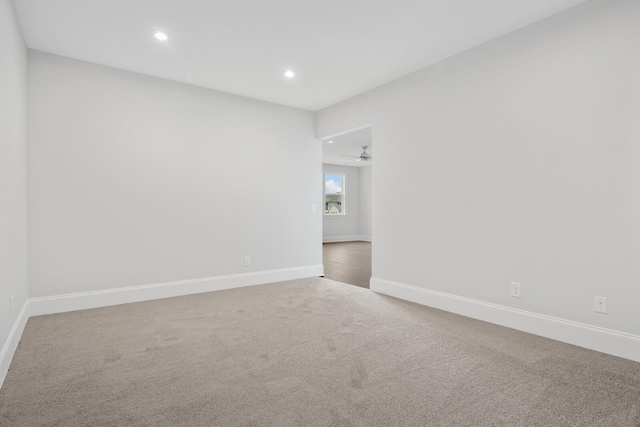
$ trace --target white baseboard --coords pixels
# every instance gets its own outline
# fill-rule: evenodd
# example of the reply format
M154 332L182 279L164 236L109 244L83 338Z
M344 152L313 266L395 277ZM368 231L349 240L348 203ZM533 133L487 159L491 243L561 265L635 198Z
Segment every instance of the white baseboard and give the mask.
M371 236L365 235L347 235L345 236L329 236L323 237L323 243L334 243L341 242L360 241L364 241L371 242Z
M405 300L507 327L605 353L640 362L640 336L540 314L445 293L373 277L370 281L370 289L375 292L384 294Z
M12 359L21 338L29 316L29 301L27 300L24 304L20 312L17 317L15 322L0 352L0 389L4 381L9 370Z
M104 290L30 299L30 315L34 316L109 306L200 293L298 279L323 275L323 265L313 265L301 267L246 273L170 282Z

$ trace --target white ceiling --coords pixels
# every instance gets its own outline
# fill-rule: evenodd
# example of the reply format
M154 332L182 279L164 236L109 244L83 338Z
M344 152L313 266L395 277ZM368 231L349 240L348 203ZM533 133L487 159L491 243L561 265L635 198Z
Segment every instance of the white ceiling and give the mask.
M573 6L586 0L229 0L14 0L27 43L30 48L78 59L309 110L316 111ZM152 36L157 31L167 32L169 40L161 43ZM284 70L291 68L297 74L291 81L283 77Z
M360 167L370 166L373 161L359 161L355 158L349 158L343 156L359 156L363 151L362 146L368 146L367 151L374 158L373 152L371 132L370 127L327 139L322 141L323 145L323 163L347 166ZM331 143L328 141L334 141Z

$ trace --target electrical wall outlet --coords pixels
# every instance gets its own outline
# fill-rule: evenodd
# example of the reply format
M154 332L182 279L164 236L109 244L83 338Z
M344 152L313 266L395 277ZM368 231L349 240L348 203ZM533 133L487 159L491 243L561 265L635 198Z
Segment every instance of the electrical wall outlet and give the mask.
M245 256L244 259L244 266L246 267L251 265L251 260L250 256Z
M511 295L512 297L521 298L522 294L521 293L521 283L515 282L511 282Z
M596 296L595 298L594 296L594 306L595 312L606 314L607 312L607 298L605 297L600 297Z
M317 212L317 206L316 204L312 204L312 211L313 213Z

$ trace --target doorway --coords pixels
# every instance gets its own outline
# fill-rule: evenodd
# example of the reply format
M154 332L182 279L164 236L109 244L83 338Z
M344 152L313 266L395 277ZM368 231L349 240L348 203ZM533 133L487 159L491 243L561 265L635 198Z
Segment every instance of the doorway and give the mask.
M371 127L366 127L322 139L323 161L322 167L323 179L322 197L323 219L323 255L324 273L326 278L361 287L369 288L372 266L372 190L373 152Z

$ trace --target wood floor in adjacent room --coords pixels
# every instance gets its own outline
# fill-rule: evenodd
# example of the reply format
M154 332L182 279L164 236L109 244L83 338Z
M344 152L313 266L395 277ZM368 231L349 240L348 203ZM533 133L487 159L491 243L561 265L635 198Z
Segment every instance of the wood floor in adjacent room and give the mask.
M337 281L369 289L369 282L371 275L371 242L357 241L352 242L328 243L323 243L323 255L324 273L326 278Z

